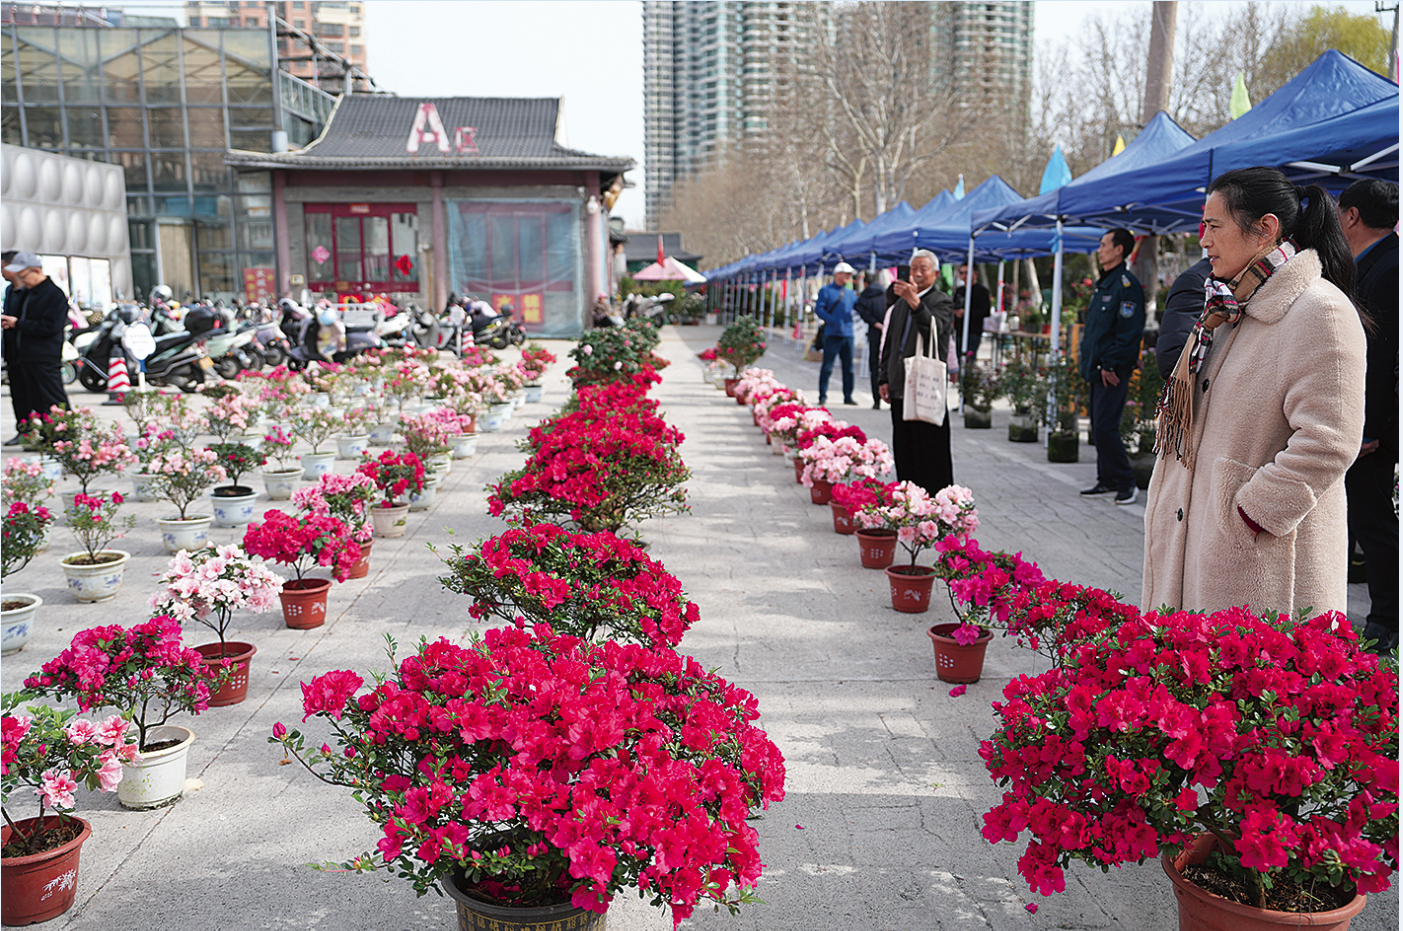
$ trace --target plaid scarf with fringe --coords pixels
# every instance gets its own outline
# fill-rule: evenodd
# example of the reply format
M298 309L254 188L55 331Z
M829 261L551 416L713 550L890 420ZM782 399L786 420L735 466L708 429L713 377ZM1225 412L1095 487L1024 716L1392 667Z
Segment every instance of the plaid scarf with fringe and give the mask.
M1199 372L1212 346L1214 329L1223 324L1237 326L1248 301L1277 269L1297 254L1298 248L1290 239L1265 250L1230 282L1210 276L1205 279L1205 308L1194 328L1164 389L1157 408L1158 418L1155 453L1166 456L1171 450L1185 468L1193 469L1192 429L1194 376Z

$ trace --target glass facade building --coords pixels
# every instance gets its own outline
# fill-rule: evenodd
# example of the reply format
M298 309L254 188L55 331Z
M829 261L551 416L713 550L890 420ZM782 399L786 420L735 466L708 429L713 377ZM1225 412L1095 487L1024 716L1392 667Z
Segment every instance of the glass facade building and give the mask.
M11 22L3 25L0 77L0 137L6 143L123 167L134 286L143 294L158 282L168 284L176 294L254 297L252 282L268 279L275 263L271 179L267 172L235 172L224 163L229 149L270 153L278 109L291 146L305 145L321 131L335 99L277 68L267 29L195 29L93 25L23 25Z

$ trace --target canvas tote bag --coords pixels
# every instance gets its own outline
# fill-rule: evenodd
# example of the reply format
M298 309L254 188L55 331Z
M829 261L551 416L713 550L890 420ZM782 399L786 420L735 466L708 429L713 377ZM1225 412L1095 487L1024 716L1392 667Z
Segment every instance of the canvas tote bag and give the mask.
M918 335L916 355L905 359L905 379L903 409L903 420L925 422L938 426L944 423L947 410L946 388L947 382L947 367L933 351L932 341Z

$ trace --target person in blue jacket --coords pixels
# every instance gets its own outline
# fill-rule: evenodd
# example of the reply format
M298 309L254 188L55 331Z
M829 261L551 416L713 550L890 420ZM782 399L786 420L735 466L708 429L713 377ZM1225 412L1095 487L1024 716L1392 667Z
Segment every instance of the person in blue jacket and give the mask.
M1134 236L1126 229L1112 229L1102 236L1097 257L1104 271L1092 295L1088 308L1079 356L1081 374L1090 386L1090 432L1097 451L1097 483L1080 494L1085 497L1115 494L1115 504L1128 505L1136 501L1139 494L1118 427L1127 399L1130 379L1139 362L1139 352L1145 324L1145 300L1142 286L1129 270L1127 261L1134 248Z
M854 344L853 311L857 296L856 292L848 287L854 273L852 266L841 261L834 269L833 282L821 288L814 306L814 311L824 325L823 352L819 378L819 406L826 404L829 383L835 359L841 361L844 404L855 405L853 359Z

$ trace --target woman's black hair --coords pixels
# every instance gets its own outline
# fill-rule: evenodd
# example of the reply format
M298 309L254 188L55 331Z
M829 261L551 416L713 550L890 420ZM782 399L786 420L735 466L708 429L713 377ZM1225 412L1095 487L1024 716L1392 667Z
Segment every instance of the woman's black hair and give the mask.
M1230 215L1245 233L1259 233L1258 221L1266 214L1274 214L1280 221L1281 239L1290 238L1300 250L1315 249L1321 263L1323 277L1334 284L1353 301L1355 284L1355 263L1342 231L1333 199L1323 187L1314 184L1304 188L1295 185L1278 170L1267 166L1233 170L1220 176L1209 185L1207 194L1220 193Z

